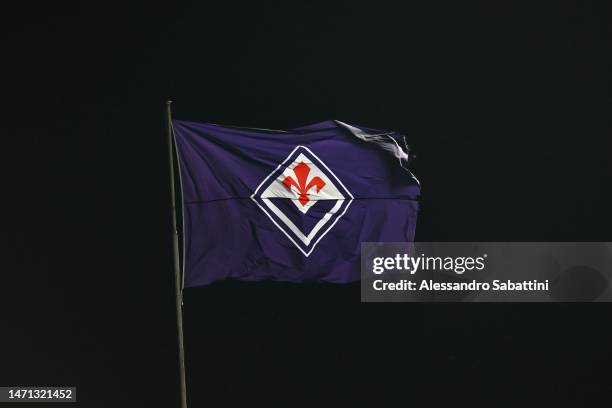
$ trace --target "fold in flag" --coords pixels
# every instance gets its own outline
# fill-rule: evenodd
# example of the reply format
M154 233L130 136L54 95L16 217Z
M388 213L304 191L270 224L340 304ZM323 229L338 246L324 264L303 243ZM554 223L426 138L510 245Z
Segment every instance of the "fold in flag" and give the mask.
M397 133L354 126L338 121L328 121L286 131L231 127L174 120L173 127L179 164L183 205L184 287L203 285L222 279L292 281L319 281L343 283L359 280L361 242L396 241L413 241L418 211L419 182L408 169L409 151L403 136Z

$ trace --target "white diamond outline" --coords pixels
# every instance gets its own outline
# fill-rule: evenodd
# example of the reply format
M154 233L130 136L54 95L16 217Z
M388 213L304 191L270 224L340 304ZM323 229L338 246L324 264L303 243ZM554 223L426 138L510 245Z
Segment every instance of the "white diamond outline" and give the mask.
M340 199L336 199L336 203L317 223L307 236L275 205L273 203L270 199L259 197L278 218L307 246L309 246L311 240L325 225L333 215L337 213L338 208L342 206L341 201L344 201L344 198Z
M255 203L270 219L287 237L307 258L312 253L316 246L320 241L333 227L346 212L354 199L353 195L326 164L315 154L308 148L306 146L298 145L290 152L283 162L282 162L271 172L264 179L258 186L254 192L250 197ZM318 160L318 161L344 189L345 191L350 197L344 210L320 236L314 243L308 252L305 252L295 240L286 232L284 228L279 225L263 206L259 204L255 198L255 196L263 184L286 163L299 148L301 148L305 150Z

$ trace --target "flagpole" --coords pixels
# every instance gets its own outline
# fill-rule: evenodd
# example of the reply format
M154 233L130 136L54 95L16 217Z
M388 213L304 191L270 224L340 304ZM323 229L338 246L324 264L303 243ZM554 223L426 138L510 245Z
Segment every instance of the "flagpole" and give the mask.
M186 393L185 363L184 354L183 329L182 302L181 274L179 260L178 232L177 227L174 166L173 143L173 138L171 108L172 100L166 100L166 114L167 134L169 161L170 185L171 204L173 253L174 263L176 310L178 338L179 360L179 369L181 408L187 408Z

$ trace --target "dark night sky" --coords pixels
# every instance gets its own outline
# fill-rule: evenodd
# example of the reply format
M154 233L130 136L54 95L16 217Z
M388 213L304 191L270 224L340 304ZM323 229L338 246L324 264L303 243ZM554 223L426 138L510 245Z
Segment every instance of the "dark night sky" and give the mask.
M592 2L555 2L545 7L500 2L394 5L379 2L319 4L281 1L272 3L194 2L190 5L135 3L112 6L108 2L25 4L2 12L3 136L9 239L2 287L3 319L0 385L76 385L81 407L178 406L178 384L166 150L163 119L164 99L173 98L176 119L281 129L332 119L405 133L417 156L413 170L424 186L417 238L421 241L612 241L609 111L609 9ZM186 291L185 324L191 406L252 406L274 401L293 406L377 405L398 399L408 404L423 396L431 405L446 397L477 403L535 391L544 400L578 401L606 393L611 381L593 370L611 366L609 304L484 305L360 304L358 286L222 283Z

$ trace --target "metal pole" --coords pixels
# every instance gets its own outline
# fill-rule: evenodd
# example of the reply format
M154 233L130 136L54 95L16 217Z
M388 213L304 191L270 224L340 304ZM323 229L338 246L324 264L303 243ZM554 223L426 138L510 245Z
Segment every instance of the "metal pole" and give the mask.
M171 205L173 251L174 263L176 307L179 355L179 367L181 408L187 408L186 395L186 388L185 367L182 318L182 299L181 274L179 260L179 252L175 192L174 160L173 149L173 136L171 116L171 106L172 100L167 100L166 105L167 137L168 143Z

